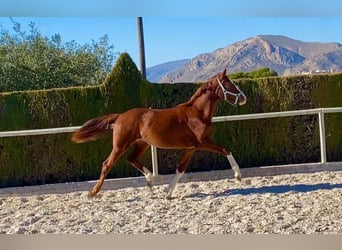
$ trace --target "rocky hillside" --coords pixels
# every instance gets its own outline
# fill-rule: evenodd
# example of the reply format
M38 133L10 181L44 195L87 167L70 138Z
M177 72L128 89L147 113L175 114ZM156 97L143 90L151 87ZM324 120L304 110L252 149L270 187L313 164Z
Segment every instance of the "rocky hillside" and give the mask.
M225 67L230 72L236 72L241 71L246 72L255 70L259 68L266 67L273 69L280 75L288 75L321 72L342 71L342 44L336 43L303 42L282 36L266 35L261 35L237 42L226 47L218 49L210 53L201 54L187 61L183 61L184 65L173 67L171 71L164 67L164 71L159 71L159 75L165 75L158 82L193 82L206 80L216 73L222 71ZM159 66L155 66L155 71Z
M158 82L166 75L164 74L170 73L179 69L185 65L189 60L190 59L186 59L182 60L179 60L165 63L148 68L146 74L147 72L147 79L152 82Z

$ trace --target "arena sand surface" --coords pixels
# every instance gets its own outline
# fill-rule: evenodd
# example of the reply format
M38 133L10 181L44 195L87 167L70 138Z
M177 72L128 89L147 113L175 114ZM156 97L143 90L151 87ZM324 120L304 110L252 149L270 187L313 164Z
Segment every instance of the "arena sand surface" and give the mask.
M240 183L232 179L212 181L179 183L174 193L174 199L170 200L165 199L165 191L166 185L155 186L152 193L145 187L101 191L95 199L88 199L88 192L77 192L62 194L54 194L15 196L6 196L0 197L0 233L5 234L63 233L82 234L116 233L133 234L149 233L166 234L222 234L231 233L235 234L246 233L254 234L265 233L309 234L320 233L342 233L342 171L329 171L306 174L297 174L246 178Z

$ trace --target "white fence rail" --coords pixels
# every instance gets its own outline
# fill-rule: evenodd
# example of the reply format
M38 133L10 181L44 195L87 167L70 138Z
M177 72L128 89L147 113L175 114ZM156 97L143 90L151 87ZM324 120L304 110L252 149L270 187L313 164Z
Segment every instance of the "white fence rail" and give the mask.
M261 113L241 115L223 116L213 117L211 122L217 122L236 121L258 119L260 119L286 117L305 115L318 115L319 125L320 143L321 163L327 163L326 152L326 148L324 114L327 113L342 113L342 107L334 107L332 108L321 108L301 110L289 111L277 112ZM0 137L10 137L21 136L40 135L51 134L64 133L68 133L73 132L81 126L75 126L73 127L66 127L46 129L25 130L0 132ZM157 148L153 146L151 147L152 161L153 175L158 177L158 169Z
M67 133L76 131L77 129L81 127L82 126L76 126L72 127L68 127L54 128L44 129L26 130L12 131L0 132L0 138L3 137L15 137L22 136L41 135L50 134Z

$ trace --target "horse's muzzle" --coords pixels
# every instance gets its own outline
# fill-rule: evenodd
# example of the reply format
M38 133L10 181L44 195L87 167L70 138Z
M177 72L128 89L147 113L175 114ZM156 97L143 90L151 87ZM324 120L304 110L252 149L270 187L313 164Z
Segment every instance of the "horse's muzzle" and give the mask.
M241 106L246 104L247 102L247 98L245 94L241 91L241 93L239 97L238 98L238 105Z

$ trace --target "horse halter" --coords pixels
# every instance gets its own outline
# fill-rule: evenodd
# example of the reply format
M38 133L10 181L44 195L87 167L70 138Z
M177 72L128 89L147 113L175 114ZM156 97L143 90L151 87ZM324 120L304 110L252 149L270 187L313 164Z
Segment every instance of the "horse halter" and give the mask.
M218 76L216 79L221 89L224 96L225 101L226 101L232 105L235 106L237 105L239 97L242 95L244 95L242 91L240 90L238 86L237 86L232 82L231 82L239 92L240 93L234 93L230 91L229 91L226 89L225 88L221 82ZM227 94L228 94L235 97L235 101L233 103L228 100L227 98Z

